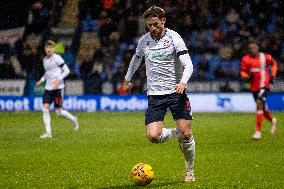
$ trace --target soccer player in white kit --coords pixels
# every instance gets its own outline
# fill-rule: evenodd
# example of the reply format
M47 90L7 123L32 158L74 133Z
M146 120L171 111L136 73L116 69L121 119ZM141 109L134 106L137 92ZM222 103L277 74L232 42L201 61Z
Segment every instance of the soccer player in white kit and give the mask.
M191 113L191 109L189 100L185 92L186 85L193 72L193 66L186 46L179 34L174 31L164 27L166 21L164 9L154 6L146 10L143 16L144 16L149 32L143 35L138 41L138 45L136 51L131 60L123 85L124 89L129 91L131 87L131 79L141 62L143 56L145 57L147 84L148 107L145 116L145 121L147 136L149 141L155 143L163 143L175 135L178 139L181 150L185 158L185 182L192 182L196 180L193 171L195 151L195 143L192 132L191 123L192 118ZM164 128L163 121L168 108L169 108L177 125L177 129L170 129Z
M46 81L45 88L43 95L43 107L42 105L43 121L45 126L45 130L46 130L44 134L39 137L42 138L52 138L51 127L51 120L49 110L50 112L50 105L54 102L56 113L58 116L60 115L66 118L72 122L74 130L79 130L79 125L76 117L71 114L67 111L62 109L62 107L64 88L65 87L63 79L71 72L68 67L64 62L63 58L59 55L54 52L54 48L55 44L54 41L48 40L45 44L45 51L46 55L43 60L43 63L45 71L44 75L42 77L36 84L37 87L41 85L42 82Z

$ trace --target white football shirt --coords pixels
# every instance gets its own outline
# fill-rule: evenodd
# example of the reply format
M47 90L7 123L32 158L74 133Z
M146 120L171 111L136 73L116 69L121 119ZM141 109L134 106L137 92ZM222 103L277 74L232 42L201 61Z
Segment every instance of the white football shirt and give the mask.
M62 57L59 55L55 53L53 55L49 57L45 57L43 60L43 64L45 71L44 77L46 80L45 90L54 90L52 83L53 80L58 79L59 79L63 71L62 66L64 65L64 61ZM58 89L60 89L64 88L64 81L60 79L60 83Z
M136 49L136 56L141 57L145 56L146 71L147 79L147 95L160 95L171 94L175 92L175 85L180 82L183 72L183 66L180 62L177 55L180 52L187 51L188 50L183 40L180 35L176 32L165 27L165 33L163 37L158 40L154 40L151 36L149 32L145 34L139 39L137 48Z

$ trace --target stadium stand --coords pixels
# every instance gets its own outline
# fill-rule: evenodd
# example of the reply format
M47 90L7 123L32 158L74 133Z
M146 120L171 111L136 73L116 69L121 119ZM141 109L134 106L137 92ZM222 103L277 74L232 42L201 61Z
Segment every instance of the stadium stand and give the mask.
M124 94L121 88L121 83L136 45L137 40L146 30L142 16L144 10L151 5L160 5L166 10L167 16L166 26L180 33L188 46L194 66L194 74L192 80L198 81L227 80L239 81L239 75L240 60L245 52L247 42L251 40L259 41L261 49L276 58L279 70L278 75L279 81L284 79L284 31L283 6L283 1L278 0L248 1L244 0L238 1L213 0L177 1L164 0L160 1L150 0L143 1L135 0L103 0L99 1L87 0L34 0L21 2L20 6L16 0L2 1L9 5L11 17L4 16L9 10L0 11L1 23L0 28L4 31L12 28L25 27L23 34L15 43L0 43L0 70L8 70L0 73L0 79L23 78L28 80L27 85L33 84L42 74L42 45L45 40L50 38L56 41L57 52L61 54L71 69L72 74L67 79L83 79L85 94L96 94L100 93L109 94ZM145 66L142 64L134 78L134 93L142 93L145 89ZM30 94L28 86L25 94Z

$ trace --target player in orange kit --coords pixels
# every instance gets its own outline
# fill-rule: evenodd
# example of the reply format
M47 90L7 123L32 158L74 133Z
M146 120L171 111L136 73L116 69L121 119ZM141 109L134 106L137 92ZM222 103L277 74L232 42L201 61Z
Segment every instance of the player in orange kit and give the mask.
M270 88L270 83L273 83L276 77L277 69L277 63L271 55L265 53L259 52L259 47L257 43L253 42L248 44L248 54L243 57L241 63L241 71L240 73L242 78L250 81L250 90L252 93L257 105L256 114L256 131L252 137L253 139L257 140L261 139L261 130L262 126L263 118L265 118L269 120L271 124L271 131L270 129L271 134L275 134L276 130L276 125L277 119L274 117L272 117L266 104L266 98L269 92Z

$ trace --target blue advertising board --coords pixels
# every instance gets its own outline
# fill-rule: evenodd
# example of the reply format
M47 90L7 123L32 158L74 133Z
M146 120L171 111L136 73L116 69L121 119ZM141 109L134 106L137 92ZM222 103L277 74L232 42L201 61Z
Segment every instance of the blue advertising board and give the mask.
M88 112L105 111L144 111L147 107L147 97L144 95L129 95L125 96L114 95L110 96L64 96L63 108L72 111L84 111ZM42 98L34 96L25 96L21 97L13 96L0 96L0 111L41 111L42 107Z
M270 94L267 99L267 103L270 109L274 111L284 111L284 93L272 93L274 94Z
M145 111L148 105L147 96L145 95L128 95L124 96L114 95L88 95L84 96L64 96L63 108L72 111L88 112L107 111ZM189 97L193 112L254 112L256 107L253 97L250 93L201 93L197 94L190 94ZM41 111L42 105L42 98L35 96L0 96L0 111L16 112L21 111ZM269 107L272 111L284 111L284 93L273 93L268 96L267 102Z

